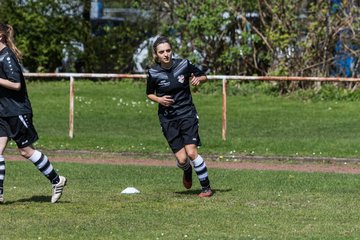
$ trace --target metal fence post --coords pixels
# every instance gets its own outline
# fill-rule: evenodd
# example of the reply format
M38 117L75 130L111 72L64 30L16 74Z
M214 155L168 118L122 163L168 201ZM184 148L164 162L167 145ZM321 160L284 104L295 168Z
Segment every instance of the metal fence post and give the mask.
M74 136L74 77L72 76L70 76L70 97L69 101L70 105L69 114L69 137L72 139Z
M226 138L226 131L227 125L226 127L227 118L226 114L227 110L227 79L225 78L223 78L222 83L222 95L223 99L222 112L222 138L225 142Z

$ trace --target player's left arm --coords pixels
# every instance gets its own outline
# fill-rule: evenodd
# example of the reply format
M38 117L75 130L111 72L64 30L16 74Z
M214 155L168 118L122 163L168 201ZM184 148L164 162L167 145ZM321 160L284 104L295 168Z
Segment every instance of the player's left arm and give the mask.
M205 75L195 76L194 73L191 73L190 82L193 86L197 86L207 81L207 76Z
M189 61L188 62L189 71L191 74L190 73L190 78L189 80L191 85L196 86L200 85L200 84L205 82L207 81L207 77L206 74L197 67L194 65Z

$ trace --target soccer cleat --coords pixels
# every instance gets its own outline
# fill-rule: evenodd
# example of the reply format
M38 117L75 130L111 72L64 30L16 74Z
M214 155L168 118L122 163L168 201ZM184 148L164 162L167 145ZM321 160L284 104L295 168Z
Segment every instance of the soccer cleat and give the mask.
M67 180L65 177L61 176L59 176L60 181L56 184L53 184L52 189L52 194L51 203L55 203L59 200L62 195L64 188L66 184Z
M190 189L192 186L192 168L190 165L190 169L188 171L184 171L183 176L183 185L186 189Z
M3 204L4 202L3 194L1 194L0 197L0 204Z
M202 191L198 196L201 197L210 197L214 194L213 193L210 187L208 188L203 188Z

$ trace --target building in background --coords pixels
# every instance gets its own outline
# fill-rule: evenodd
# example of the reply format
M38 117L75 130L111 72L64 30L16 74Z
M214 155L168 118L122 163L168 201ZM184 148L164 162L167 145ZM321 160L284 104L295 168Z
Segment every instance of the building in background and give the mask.
M354 42L355 35L360 33L359 28L354 30L358 32L354 32L349 28L344 28L339 31L336 35L337 39L336 43L335 48L334 60L332 65L331 74L332 76L343 77L357 77L360 75L358 54L355 53L359 51L360 42ZM350 0L331 0L331 14L335 14L339 11L345 11L345 13L349 13L353 7L360 8L359 2ZM359 21L360 16L358 16ZM344 4L346 1L346 5Z

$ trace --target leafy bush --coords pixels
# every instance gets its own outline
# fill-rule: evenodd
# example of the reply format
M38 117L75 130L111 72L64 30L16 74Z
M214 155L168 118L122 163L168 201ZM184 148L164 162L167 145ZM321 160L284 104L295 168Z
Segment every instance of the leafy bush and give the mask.
M260 94L264 94L270 96L275 96L314 101L332 100L341 101L360 101L360 89L356 88L350 89L344 86L341 86L345 83L341 83L335 84L325 83L321 85L317 88L301 88L291 91L284 93L281 92L282 89L278 83L279 82L247 81L241 81L229 80L227 86L227 95L242 96L247 96ZM195 88L194 91L200 91L207 94L222 94L222 81L209 81L209 82L201 86L201 88Z

